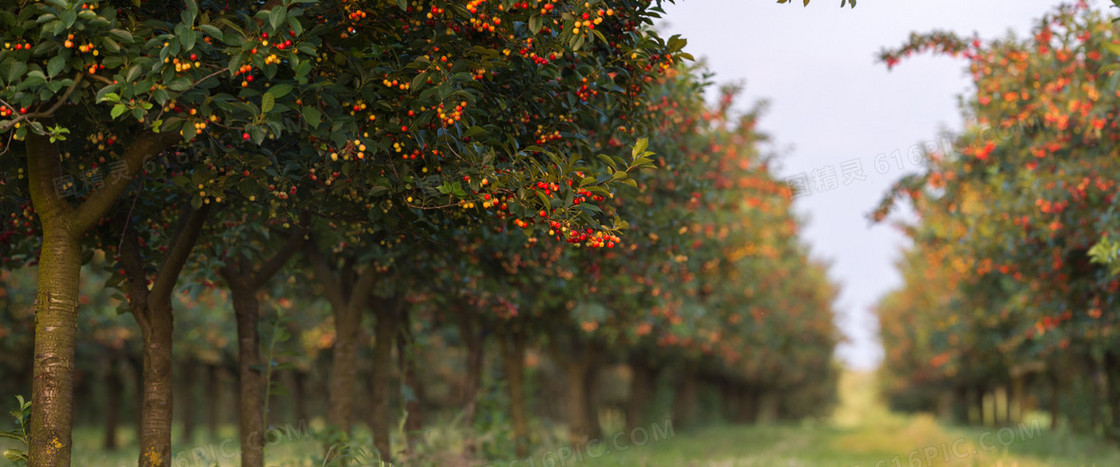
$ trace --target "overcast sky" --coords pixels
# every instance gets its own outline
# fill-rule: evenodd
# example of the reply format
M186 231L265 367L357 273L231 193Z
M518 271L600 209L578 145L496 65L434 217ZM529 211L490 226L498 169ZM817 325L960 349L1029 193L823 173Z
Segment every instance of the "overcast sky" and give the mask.
M668 13L661 27L667 33L680 34L689 41L686 50L707 63L716 83L745 82L744 104L765 98L772 105L759 126L776 140L775 148L783 154L780 175L787 178L805 177L825 185L794 201L798 211L810 221L804 234L812 248L814 257L831 262L830 276L841 286L837 322L850 340L837 351L841 359L855 368L873 368L883 354L877 339L877 326L871 310L878 298L901 283L894 264L907 240L889 225L870 226L867 216L893 181L919 167L906 157L912 145L935 140L942 130L957 131L962 125L956 97L969 87L964 60L925 55L903 62L891 72L873 59L881 48L899 46L913 31L950 30L966 36L976 32L983 38L1003 37L1011 29L1024 37L1035 20L1062 2L1054 0L860 0L856 9L839 9L839 0L813 0L810 6L776 4L773 0L680 0L667 8ZM1110 2L1095 0L1090 3L1100 9ZM858 180L858 168L862 168L864 180Z

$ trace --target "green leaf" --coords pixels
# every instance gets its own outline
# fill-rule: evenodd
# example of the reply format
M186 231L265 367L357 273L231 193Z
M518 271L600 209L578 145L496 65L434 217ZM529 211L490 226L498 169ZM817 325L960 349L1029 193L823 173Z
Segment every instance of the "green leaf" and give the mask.
M102 43L103 47L110 53L118 53L121 49L120 44L108 37L102 37Z
M275 32L280 26L284 23L287 16L287 9L282 6L275 6L269 13L269 22Z
M201 30L211 37L219 40L220 41L224 41L224 33L218 28L212 25L207 24L205 25L201 25L200 28Z
M603 154L598 154L596 157L601 160L605 163L611 168L616 170L618 169L616 161L608 156Z
M167 84L168 88L174 91L180 92L185 91L191 87L193 83L189 78L185 77L179 77Z
M644 153L648 147L648 138L644 137L638 140L634 147L632 151L632 157L636 159L639 155Z
M419 92L427 82L427 73L418 73L412 80L410 84L410 90L414 92Z
M1106 41L1102 41L1102 45L1111 53L1114 55L1120 56L1120 44L1116 44L1111 42Z
M62 71L66 64L66 57L59 55L52 58L48 61L47 70L47 75L52 78Z
M128 108L123 104L116 104L111 111L111 118L116 118L123 114Z
M265 93L271 95L275 98L279 98L283 97L291 92L294 88L294 86L290 84L278 84L269 88L269 90Z
M27 69L27 64L21 61L10 60L4 62L7 67L6 80L9 84L13 83L25 73Z
M406 0L397 0L397 6L403 11L407 10L408 5L408 1Z
M272 94L266 93L262 96L261 105L261 112L264 113L271 111L275 104L275 99Z
M112 29L108 31L108 35L112 36L121 42L129 44L133 42L133 35L129 31L118 29Z
M320 111L312 107L303 106L301 110L302 114L304 118L307 122L310 127L314 128L318 127L321 122L322 115Z
M530 31L534 34L538 34L542 27L542 18L538 15L534 15L529 19L528 23L528 27Z
M46 77L41 71L37 70L28 71L27 76L26 82L28 86L35 86L40 85L46 82Z
M465 132L464 131L463 137L472 137L483 134L487 133L486 129L478 126L474 126L470 128Z

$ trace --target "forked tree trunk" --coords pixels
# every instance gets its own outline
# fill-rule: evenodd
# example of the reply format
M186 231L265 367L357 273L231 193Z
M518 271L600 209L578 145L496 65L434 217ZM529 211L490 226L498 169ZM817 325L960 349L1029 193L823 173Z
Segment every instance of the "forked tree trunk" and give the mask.
M526 345L526 338L522 333L514 331L511 336L503 336L499 338L500 348L510 401L510 413L515 443L515 450L517 458L523 458L529 454L528 417L524 392L524 365Z
M358 355L362 317L376 278L376 268L369 266L355 279L355 271L349 259L344 260L341 266L331 264L312 240L304 244L305 255L311 264L317 281L322 285L331 308L336 333L336 337L332 351L332 363L329 380L327 424L332 428L350 436L355 408L359 366ZM331 446L327 446L327 460L333 460L334 451Z
M289 260L305 241L306 231L294 226L288 233L288 238L270 258L259 263L259 267L253 267L247 258L238 256L224 257L225 265L221 268L220 273L231 293L238 336L238 387L239 437L241 444L241 467L263 467L265 432L263 407L265 388L263 365L272 363L262 361L260 353L261 347L258 329L260 314L260 306L257 293Z
M29 466L55 466L70 465L72 442L73 375L81 260L81 237L102 219L126 188L147 158L169 147L181 138L176 134L157 135L143 134L126 147L120 158L125 162L123 176L113 178L89 194L77 209L56 189L55 181L62 175L58 150L48 137L30 132L26 139L27 181L33 209L39 219L43 232L39 261L35 314L35 326Z
M124 236L121 240L121 260L127 281L129 308L141 331L143 380L141 420L139 435L140 441L139 466L171 466L171 431L173 416L173 390L174 386L172 357L173 323L172 294L183 267L199 238L208 213L208 206L196 210L184 207L170 244L164 255L156 275L152 277L146 270L146 263L141 252L141 243L129 219L123 219Z

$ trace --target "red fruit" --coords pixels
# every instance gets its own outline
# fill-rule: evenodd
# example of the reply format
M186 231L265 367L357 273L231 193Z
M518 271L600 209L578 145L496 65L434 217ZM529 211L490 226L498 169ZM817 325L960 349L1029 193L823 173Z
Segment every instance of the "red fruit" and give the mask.
M245 140L249 140L251 136L249 135L251 134L247 133L248 132L242 134L242 139Z

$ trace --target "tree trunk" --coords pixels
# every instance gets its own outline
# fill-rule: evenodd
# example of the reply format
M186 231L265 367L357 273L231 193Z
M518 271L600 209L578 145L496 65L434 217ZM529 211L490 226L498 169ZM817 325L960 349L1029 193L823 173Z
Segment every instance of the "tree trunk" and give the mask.
M35 323L33 385L33 397L29 454L29 466L70 466L71 439L74 354L81 259L81 250L77 235L72 235L61 227L55 226L61 220L51 219L36 202L35 207L44 226L43 242L38 271L38 288L35 306Z
M740 391L740 406L739 421L745 423L753 423L757 422L758 415L759 397L758 392L752 390L748 387L743 387Z
M409 316L406 310L402 315L402 322L399 335L397 336L398 366L401 370L402 386L402 392L406 387L409 392L401 393L402 405L405 410L405 417L404 428L407 440L406 446L409 453L419 443L423 422L421 399L423 393L416 371L416 363L413 357L411 347L412 342Z
M1106 431L1109 437L1113 439L1120 437L1120 356L1112 352L1105 353L1105 361L1107 381L1108 400L1110 419L1109 429Z
M585 386L586 402L585 408L586 412L586 418L588 422L588 433L589 439L601 439L603 436L603 432L599 417L599 395L600 366L597 359L592 358L589 362L586 372Z
M361 316L358 310L348 307L332 307L335 322L336 338L332 352L332 364L330 372L330 390L328 394L328 406L327 421L328 425L350 435L354 411L355 395L358 379L358 339L361 326Z
M565 364L566 376L568 387L567 394L569 433L570 443L574 446L582 446L589 441L592 429L590 420L588 416L590 411L588 407L589 403L587 389L590 363L588 359L575 359Z
M247 287L232 280L229 285L231 290L236 318L238 341L239 369L239 418L242 467L263 467L263 376L261 369L260 345L258 332L259 306L255 288Z
M189 444L193 442L197 419L195 411L197 407L195 391L198 363L193 360L187 360L182 366L182 383L180 395L182 414L182 433L181 442L185 444Z
M1055 432L1058 427L1060 412L1060 399L1061 393L1059 379L1056 373L1052 370L1047 370L1046 374L1050 391L1049 396L1050 429Z
M477 399L481 384L484 359L483 338L478 335L477 326L467 310L460 310L459 329L467 350L466 361L466 375L460 401L464 407L464 423L468 428L473 427L477 408Z
M395 303L375 310L376 317L375 324L375 339L373 351L371 379L373 391L371 395L373 412L371 420L374 447L383 462L391 462L390 422L391 418L390 403L390 392L394 385L392 381L391 370L392 361L391 356L393 339L396 329L395 315L397 311Z
M977 385L974 389L973 396L977 414L976 419L976 426L985 426L985 409L984 400L985 390L983 385Z
M219 408L222 402L223 384L222 386L220 370L218 364L207 364L207 368L208 404L208 418L207 423L210 441L217 440L218 436L219 416Z
M646 412L653 397L653 390L656 384L657 374L657 369L643 362L638 357L632 357L630 363L632 377L630 383L629 397L626 410L626 422L628 430L633 430L646 421Z
M1092 364L1091 375L1092 396L1090 416L1090 431L1095 434L1099 433L1104 424L1102 418L1103 412L1102 410L1106 404L1106 376L1102 359L1095 356L1091 360Z
M304 371L295 370L293 376L293 395L295 407L295 415L298 423L309 422L310 420L307 402L307 394L306 385L307 375Z
M1024 416L1024 402L1025 392L1024 388L1025 384L1024 380L1026 376L1020 375L1014 375L1012 380L1012 384L1008 402L1009 406L1009 424L1022 423Z
M759 395L757 401L756 416L756 420L760 423L766 424L775 422L778 418L778 410L779 400L777 391L771 389L762 391Z
M672 415L673 427L688 427L694 425L697 417L698 395L697 379L695 373L689 370L685 370L681 377L674 396L674 401Z
M1000 384L994 388L992 393L994 417L993 417L995 426L1002 426L1008 423L1009 406L1008 401L1008 393L1005 385Z
M969 398L967 388L964 386L957 386L954 390L954 422L964 425L969 423Z
M104 432L103 449L107 451L112 451L118 448L118 441L117 434L120 417L120 413L122 394L124 389L121 377L120 370L117 357L110 357L106 373L106 401L105 416L103 428Z
M172 354L171 347L173 322L170 308L158 309L155 303L143 303L144 311L138 311L145 316L136 315L143 339L143 386L139 466L169 466L171 462L171 426L173 406ZM134 315L138 312L134 309Z
M526 343L526 337L518 332L513 332L509 337L503 336L499 339L500 348L510 401L511 420L515 442L515 450L517 458L523 458L529 455L528 418L524 393L524 366Z

